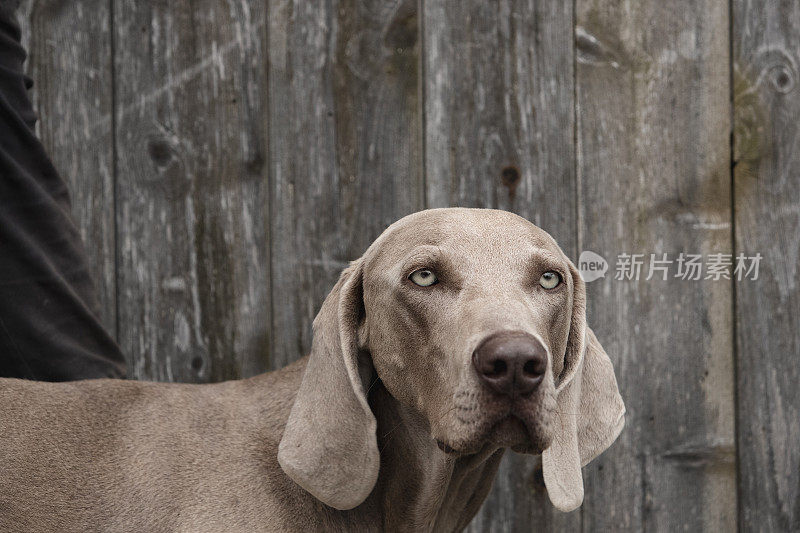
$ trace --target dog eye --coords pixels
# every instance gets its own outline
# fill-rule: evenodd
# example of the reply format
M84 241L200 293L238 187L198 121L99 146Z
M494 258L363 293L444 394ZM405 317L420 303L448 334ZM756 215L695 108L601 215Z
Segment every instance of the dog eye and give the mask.
M552 289L556 287L560 284L561 280L561 276L557 273L552 271L547 271L541 275L539 282L542 287L546 289Z
M432 271L428 269L422 269L415 271L409 275L409 279L414 283L419 286L426 287L433 285L437 283L438 279Z

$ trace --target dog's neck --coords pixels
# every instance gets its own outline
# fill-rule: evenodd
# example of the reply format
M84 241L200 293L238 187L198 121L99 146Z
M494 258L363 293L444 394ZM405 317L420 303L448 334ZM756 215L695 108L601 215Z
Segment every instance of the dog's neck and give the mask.
M441 451L433 439L423 418L401 404L379 383L370 393L370 402L378 422L378 445L381 457L380 473L377 484L370 499L382 511L384 530L445 531L457 531L466 526L478 510L490 489L503 453L502 449L488 448L474 455L455 457Z

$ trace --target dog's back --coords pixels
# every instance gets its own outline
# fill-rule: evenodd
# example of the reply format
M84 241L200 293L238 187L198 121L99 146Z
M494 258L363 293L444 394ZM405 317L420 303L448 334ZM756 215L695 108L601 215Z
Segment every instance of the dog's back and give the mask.
M284 369L246 380L209 385L168 384L112 380L52 383L0 378L0 531L124 531L133 528L139 531L247 531L303 529L320 525L316 520L327 513L309 513L307 508L321 505L286 477L276 462L277 447L305 365L303 360Z

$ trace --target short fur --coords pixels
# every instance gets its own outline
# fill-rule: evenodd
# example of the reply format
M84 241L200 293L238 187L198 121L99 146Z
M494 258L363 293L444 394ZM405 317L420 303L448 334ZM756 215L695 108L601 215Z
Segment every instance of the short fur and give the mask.
M0 531L241 531L390 530L457 531L466 526L487 496L504 449L541 455L546 485L554 505L565 512L579 506L583 498L581 467L608 447L623 428L624 410L610 361L585 321L585 286L575 268L548 234L518 216L502 211L453 208L419 212L394 223L343 273L315 319L311 354L284 369L245 380L206 385L170 384L104 380L56 384L0 379ZM473 350L488 335L502 331L523 331L538 338L548 350L547 372L541 385L529 397L512 399L495 394L482 385L470 363ZM419 268L433 269L440 282L427 288L414 285L407 276ZM557 271L564 281L555 289L545 290L537 282L544 271Z

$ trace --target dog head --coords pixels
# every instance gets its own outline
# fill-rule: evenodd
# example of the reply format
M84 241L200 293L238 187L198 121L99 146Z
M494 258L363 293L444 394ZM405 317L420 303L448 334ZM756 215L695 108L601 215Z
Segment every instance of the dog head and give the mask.
M340 509L354 508L368 496L376 481L380 461L375 432L377 423L365 396L373 369L393 398L420 414L429 424L430 436L446 454L467 455L492 447L542 455L545 482L553 504L563 511L578 508L583 498L581 467L607 448L621 431L624 421L624 408L609 359L586 324L585 286L577 270L547 233L513 213L491 210L454 208L423 211L406 217L389 227L341 276L315 320L311 355L279 448L278 462L291 478L324 503Z

